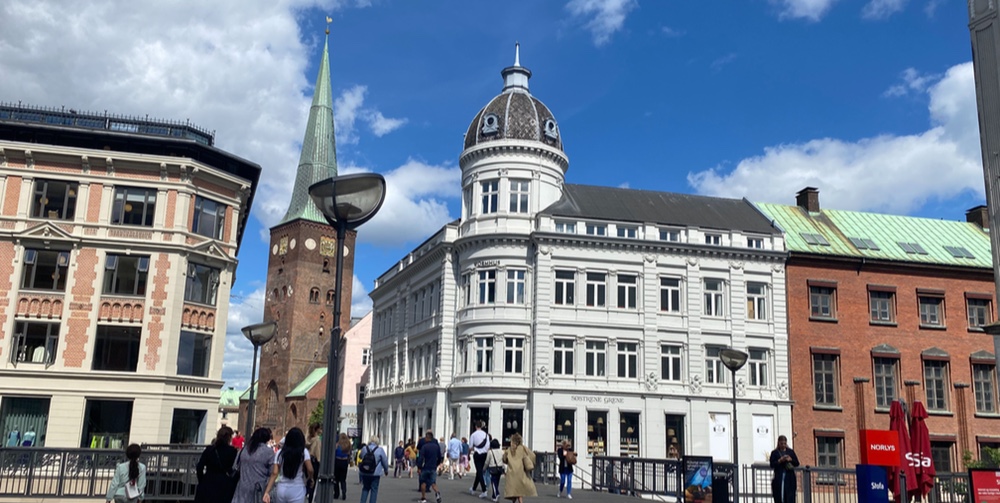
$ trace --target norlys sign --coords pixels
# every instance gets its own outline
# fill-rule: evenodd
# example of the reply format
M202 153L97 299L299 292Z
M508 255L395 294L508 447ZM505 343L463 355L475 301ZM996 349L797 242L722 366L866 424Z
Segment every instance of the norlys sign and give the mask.
M898 433L890 430L860 430L861 441L859 446L860 452L861 464L881 466L892 466L896 467L900 466L902 457L898 443Z

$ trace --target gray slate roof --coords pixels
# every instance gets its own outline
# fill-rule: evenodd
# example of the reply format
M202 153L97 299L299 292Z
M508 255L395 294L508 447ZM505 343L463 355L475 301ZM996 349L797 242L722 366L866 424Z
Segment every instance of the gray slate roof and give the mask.
M561 199L541 212L545 215L643 223L650 223L688 227L735 230L765 234L780 234L780 230L773 226L770 220L764 216L746 200L721 198L677 193L571 184L565 184Z

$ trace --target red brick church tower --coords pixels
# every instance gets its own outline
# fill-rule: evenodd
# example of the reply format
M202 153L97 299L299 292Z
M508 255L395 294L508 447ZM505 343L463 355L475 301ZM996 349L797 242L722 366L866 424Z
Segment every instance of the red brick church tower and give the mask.
M333 111L327 42L324 46L290 204L283 219L271 228L264 321L277 321L277 330L273 339L261 348L261 369L257 390L256 424L273 429L276 438L280 438L289 427L298 426L304 430L311 410L297 410L296 404L287 403L286 396L315 369L326 369L334 302L341 302L343 334L349 329L356 232L349 231L346 237L342 297L334 299L336 232L328 224L309 196L308 189L312 184L337 175Z

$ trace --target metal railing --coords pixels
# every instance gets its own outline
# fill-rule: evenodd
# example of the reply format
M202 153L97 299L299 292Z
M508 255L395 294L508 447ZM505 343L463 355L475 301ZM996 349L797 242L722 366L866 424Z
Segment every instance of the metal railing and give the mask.
M16 448L0 448L0 498L103 498L113 477L116 465L125 460L122 450L106 450L14 447ZM202 452L198 450L156 450L144 453L140 460L147 468L146 501L172 501L193 500L196 483L195 466Z

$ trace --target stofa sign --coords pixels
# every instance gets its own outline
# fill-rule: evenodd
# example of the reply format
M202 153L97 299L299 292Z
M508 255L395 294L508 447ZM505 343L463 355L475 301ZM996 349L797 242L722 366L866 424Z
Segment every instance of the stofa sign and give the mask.
M858 499L858 503L889 503L887 474L886 468L882 466L868 465L864 465L858 464L856 468Z
M881 466L896 467L900 466L901 459L898 432L887 430L860 430L861 441L859 446L860 450L860 464Z

